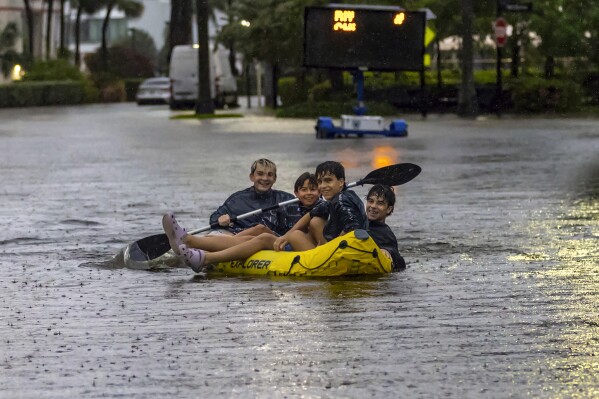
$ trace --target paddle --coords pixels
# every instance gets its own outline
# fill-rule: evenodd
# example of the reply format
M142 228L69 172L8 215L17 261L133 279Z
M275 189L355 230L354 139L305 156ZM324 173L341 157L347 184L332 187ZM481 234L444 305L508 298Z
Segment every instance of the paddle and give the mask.
M415 164L407 163L401 163L380 168L372 171L362 179L347 185L348 188L359 186L366 184L383 184L391 186L401 185L410 181L417 176L421 172L421 168ZM163 233L143 238L129 245L126 252L131 260L136 261L147 261L158 258L163 255L171 249L167 235ZM247 217L276 209L280 207L298 202L300 200L296 198L261 209L258 209L235 217L231 217L231 222L243 219ZM193 235L219 227L218 221L207 226L188 232Z

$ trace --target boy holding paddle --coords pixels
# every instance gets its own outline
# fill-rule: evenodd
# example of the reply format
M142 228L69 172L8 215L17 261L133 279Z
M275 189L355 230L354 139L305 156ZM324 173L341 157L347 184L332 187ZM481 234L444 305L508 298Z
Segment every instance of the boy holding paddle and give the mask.
M275 163L265 158L262 158L255 161L252 165L249 177L253 184L253 186L235 193L230 196L210 217L210 224L217 222L221 227L223 232L230 235L239 233L244 230L260 224L266 224L277 228L285 222L282 219L281 212L273 211L248 217L244 219L239 219L232 222L231 215L235 216L250 212L258 209L262 209L295 198L292 194L282 191L276 190L272 188L277 178L277 172Z
M279 225L274 225L267 222L267 225L257 225L235 235L212 235L200 236L188 235L185 230L178 224L173 213L168 213L163 216L163 227L167 235L171 248L179 256L179 245L184 244L188 247L214 252L226 249L250 240L262 233L266 233L274 237L285 233L294 226L299 219L321 201L315 176L308 171L299 176L294 185L294 191L299 203L285 205L279 215Z
M175 237L170 241L174 251L179 253L184 262L196 272L201 272L204 266L208 264L247 258L260 250L266 249L285 250L289 244L294 251L301 251L311 249L338 236L357 229L367 229L368 223L362 202L352 190L347 189L345 182L345 172L343 167L339 162L327 161L317 166L316 175L319 190L326 201L315 206L310 212L305 214L289 231L280 237L267 233L260 234L248 241L221 251L211 252L199 249L190 248ZM170 240L172 235L167 231Z

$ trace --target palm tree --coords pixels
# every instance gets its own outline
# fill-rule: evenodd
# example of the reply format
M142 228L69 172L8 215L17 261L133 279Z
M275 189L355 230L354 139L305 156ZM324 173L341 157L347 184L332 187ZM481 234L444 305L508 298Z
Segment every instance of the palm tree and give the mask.
M196 114L214 114L214 104L211 97L210 86L209 62L198 62L198 98L196 102ZM197 0L196 5L196 15L198 30L199 60L208 60L210 55L209 50L208 26L209 12L208 0Z
M103 69L108 70L107 41L107 35L111 12L115 8L116 8L124 12L126 17L133 18L139 17L143 13L144 7L142 3L135 0L102 0L97 3L104 3L106 9L106 13L102 27L102 42L101 53Z
M28 36L28 53L30 58L33 59L33 53L34 49L33 40L33 14L31 9L30 0L24 0L25 12L27 22Z
M51 47L52 20L53 18L53 4L54 4L53 0L46 0L48 4L47 16L46 33L46 46L45 44L46 52L46 60L50 59Z
M192 0L171 0L171 11L169 27L168 48L168 60L170 60L170 55L174 46L184 44L190 44L192 40L191 33L192 31L191 26L192 4Z
M75 26L74 28L75 34L75 53L74 58L76 66L80 66L81 62L80 45L80 35L81 15L84 13L89 14L93 14L104 6L96 0L71 0L71 5L77 7Z
M60 26L59 49L59 57L66 57L65 42L65 4L66 0L60 0Z

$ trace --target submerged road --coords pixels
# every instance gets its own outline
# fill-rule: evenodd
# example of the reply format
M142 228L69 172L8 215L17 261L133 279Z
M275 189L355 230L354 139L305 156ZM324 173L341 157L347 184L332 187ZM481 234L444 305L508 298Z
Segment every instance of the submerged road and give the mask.
M167 108L119 104L76 107L0 110L0 220L0 398L160 398L169 397L342 398L387 397L434 398L599 398L599 119L582 119L489 117L473 121L447 116L407 117L410 134L407 138L352 138L323 141L314 139L314 120L279 120L251 113L242 118L202 121L170 120ZM295 177L326 159L343 161L350 182L387 163L414 162L424 169L417 179L399 188L396 210L388 221L399 238L400 249L409 266L405 272L368 279L324 279L196 277L185 267L150 271L106 266L127 243L161 231L161 214L173 209L184 226L195 228L205 225L209 214L232 192L249 186L249 165L258 157L267 157L279 164L277 188L291 191ZM355 190L364 197L367 187Z

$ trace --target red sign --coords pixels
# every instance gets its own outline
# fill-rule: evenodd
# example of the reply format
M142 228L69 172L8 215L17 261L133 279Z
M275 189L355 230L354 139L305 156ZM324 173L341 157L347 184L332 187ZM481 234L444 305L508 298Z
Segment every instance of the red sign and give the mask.
M507 21L503 18L500 17L495 20L494 24L494 28L495 40L497 47L502 47L505 45L507 34Z

